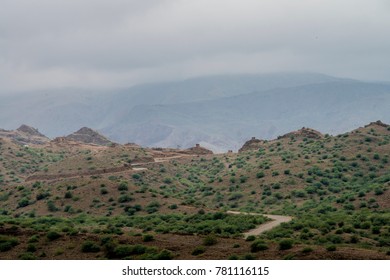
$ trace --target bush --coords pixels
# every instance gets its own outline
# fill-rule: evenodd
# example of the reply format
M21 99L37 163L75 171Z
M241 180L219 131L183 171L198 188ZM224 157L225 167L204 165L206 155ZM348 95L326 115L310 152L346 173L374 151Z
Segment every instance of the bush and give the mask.
M118 191L126 191L128 190L128 186L127 182L123 181L119 184L118 189Z
M147 248L148 247L146 247L142 245L118 245L114 250L114 256L118 258L124 258L133 255L140 255L145 253Z
M67 191L64 196L65 199L71 199L73 196L71 192L69 191Z
M165 249L163 250L157 255L156 259L159 260L172 260L174 258L174 254L170 251Z
M268 247L263 240L258 240L254 242L251 245L251 252L254 253L259 251L263 251L268 249Z
M210 235L206 237L205 237L203 241L203 245L207 246L211 246L217 244L218 240L217 239L214 235Z
M149 242L154 240L154 236L149 234L147 234L143 236L143 242Z
M10 250L14 247L19 244L19 240L13 237L6 236L0 235L0 252L5 252Z
M91 252L99 252L100 250L100 249L99 245L92 241L85 241L82 246L82 252L88 253Z
M251 235L249 235L246 239L246 241L254 241L255 240L255 236Z
M265 176L264 172L260 171L262 172L258 172L256 175L257 178L263 178Z
M33 244L28 244L27 248L27 252L35 252L37 250L35 245Z
M336 246L335 245L331 245L325 248L327 249L325 250L330 251L336 251Z
M289 239L284 239L279 242L279 250L287 250L292 248L293 244L293 240Z
M192 255L196 256L199 255L203 254L206 250L203 246L199 246L197 247L192 251Z
M30 203L28 199L26 198L21 199L18 203L18 208L22 208L28 206Z
M306 247L302 249L302 253L308 253L313 252L313 249L310 247Z
M60 234L55 231L52 231L48 232L46 236L48 240L52 241L57 239L61 237L61 234Z

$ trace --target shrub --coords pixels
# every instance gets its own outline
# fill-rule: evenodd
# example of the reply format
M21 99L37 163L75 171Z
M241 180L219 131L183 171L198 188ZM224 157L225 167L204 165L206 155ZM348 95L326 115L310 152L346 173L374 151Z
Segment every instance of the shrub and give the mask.
M268 247L263 240L258 240L254 242L251 245L251 252L254 253L259 251L263 251L268 249Z
M13 237L6 236L0 235L0 252L5 252L10 250L14 247L19 244L19 240Z
M257 178L263 178L265 176L264 172L260 171L262 172L258 172L256 175Z
M47 204L48 211L53 212L60 210L55 206L55 205L53 201L48 201Z
M279 250L284 250L291 249L293 245L293 240L289 239L284 239L279 242Z
M196 256L199 255L203 254L206 250L203 246L199 246L197 247L192 251L192 255Z
M61 237L61 234L60 234L55 231L52 231L48 232L46 236L48 240L52 241L57 239Z
M128 186L127 182L123 181L119 184L118 189L118 191L126 191L128 190ZM136 175L135 173L134 175Z
M28 244L27 248L27 252L35 252L37 250L35 245L33 244Z
M246 239L246 241L254 241L255 240L255 236L251 235L249 235Z
M208 235L210 236L206 236L203 241L203 245L207 246L211 246L217 244L218 240L217 239L214 235Z
M24 253L20 255L19 254L19 259L24 260L36 260L36 258L33 254L29 252L30 253Z
M67 191L64 196L65 199L71 199L73 196L71 192L69 191Z
M149 242L154 240L154 236L149 234L147 234L143 236L143 242Z
M36 200L40 200L45 199L45 198L50 196L51 195L47 192L40 192L42 193L38 193L36 196Z
M147 248L148 247L146 247L142 245L118 245L114 250L114 256L118 258L122 258L127 257L133 255L140 255L145 253Z
M174 254L170 251L165 249L163 250L157 255L156 259L159 260L172 260L174 258Z
M330 245L326 247L326 250L329 251L336 251L336 246L334 245Z
M306 247L302 249L302 253L309 253L313 251L314 250L310 247Z
M22 208L28 206L30 203L28 199L26 198L21 199L18 203L18 208Z
M100 249L99 245L92 241L85 241L82 246L82 252L88 253L91 252L99 252L100 250Z

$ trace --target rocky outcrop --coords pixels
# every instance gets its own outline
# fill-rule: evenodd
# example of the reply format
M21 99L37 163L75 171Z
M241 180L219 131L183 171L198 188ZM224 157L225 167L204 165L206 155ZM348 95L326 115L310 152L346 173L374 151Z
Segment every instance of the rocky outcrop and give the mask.
M104 136L97 132L89 128L85 127L84 127L79 130L65 137L65 139L84 143L88 144L92 144L104 146L109 146L113 144L113 142L108 139Z
M250 150L255 150L260 148L264 142L263 140L257 139L254 137L252 137L251 140L248 141L244 143L244 144L239 150L239 152L242 152Z
M22 124L18 129L14 130L6 130L0 129L0 137L8 138L12 140L14 142L20 145L28 145L32 144L41 145L49 142L51 140L50 139L41 133L35 128Z
M191 147L191 148L185 150L186 153L196 155L204 155L213 154L213 152L212 151L200 146L200 144L196 144L195 147Z
M279 136L278 139L289 138L298 138L296 137L305 138L316 139L320 139L324 138L324 135L321 133L313 129L304 127L299 130L288 133L282 136Z
M379 120L375 122L372 122L364 127L378 126L385 127L385 128L389 127L389 125L382 122L382 121Z

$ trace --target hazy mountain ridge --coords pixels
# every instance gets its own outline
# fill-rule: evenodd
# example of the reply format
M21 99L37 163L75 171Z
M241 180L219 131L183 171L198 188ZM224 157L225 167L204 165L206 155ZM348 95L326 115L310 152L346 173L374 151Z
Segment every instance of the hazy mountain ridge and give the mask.
M319 74L305 73L277 73L262 75L234 75L203 77L179 81L135 86L129 89L105 90L100 91L69 89L22 94L12 97L1 97L0 110L0 126L7 129L26 123L39 128L46 135L53 138L71 133L84 126L91 127L102 133L114 141L122 143L135 142L143 146L162 147L190 147L199 142L215 151L238 150L247 139L253 136L264 139L270 139L304 126L311 127L327 133L341 133L379 118L386 122L390 122L390 85L385 83L370 83L347 79L342 79Z

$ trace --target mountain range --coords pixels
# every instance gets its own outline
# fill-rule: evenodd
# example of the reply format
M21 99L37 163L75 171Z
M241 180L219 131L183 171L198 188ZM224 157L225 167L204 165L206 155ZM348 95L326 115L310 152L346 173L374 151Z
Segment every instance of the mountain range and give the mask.
M134 142L143 146L154 147L175 147L188 148L198 143L216 152L239 149L247 138L273 139L278 136L305 126L331 134L341 133L374 120L390 121L390 84L383 82L369 82L340 78L314 73L276 73L259 75L232 75L201 77L179 81L140 85L125 89L100 90L68 89L26 92L1 96L0 109L0 127L10 129L25 123L41 129L42 133L52 138L68 134L84 126L90 127L105 135L112 141L121 143Z

